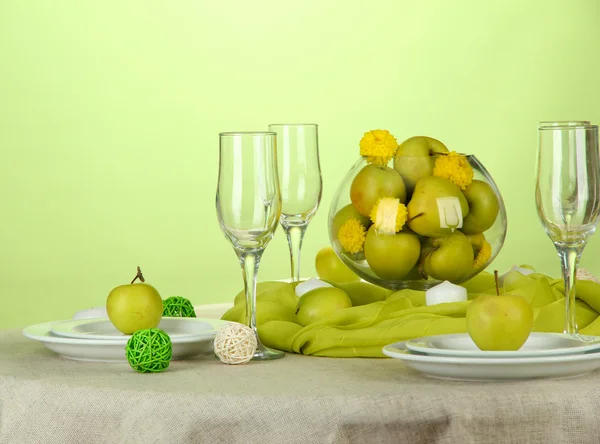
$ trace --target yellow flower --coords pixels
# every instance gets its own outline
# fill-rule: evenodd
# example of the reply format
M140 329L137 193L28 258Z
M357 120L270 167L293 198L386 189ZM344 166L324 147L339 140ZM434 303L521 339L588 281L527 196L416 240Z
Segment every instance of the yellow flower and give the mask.
M373 131L366 132L360 142L360 155L365 158L368 163L379 165L386 165L395 154L398 147L397 139L387 130L371 130Z
M343 249L350 254L354 254L362 251L366 236L365 228L357 218L350 218L341 226L338 232L338 239L340 242Z
M381 198L374 206L370 214L370 219L374 224L377 231L384 234L393 234L399 232L405 224L408 218L408 214L406 206L398 201L400 199L388 197L386 198Z
M482 234L477 234L475 235L469 236L474 250L475 258L473 264L473 269L478 270L483 269L491 257L492 253L492 249L489 243Z
M435 163L433 171L433 175L442 178L450 180L452 182L462 190L466 189L471 183L474 175L473 170L466 157L453 151L446 155L442 155L438 157Z

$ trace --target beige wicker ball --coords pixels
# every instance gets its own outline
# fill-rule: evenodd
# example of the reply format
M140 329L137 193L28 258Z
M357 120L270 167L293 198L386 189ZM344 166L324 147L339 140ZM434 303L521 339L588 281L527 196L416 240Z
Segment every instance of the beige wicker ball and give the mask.
M577 274L576 278L580 280L590 280L596 283L600 283L600 280L594 275L586 269L584 268L579 268L577 272Z
M214 353L221 361L227 364L244 364L250 361L256 351L257 345L256 335L252 329L242 324L234 322L230 322L222 327L217 333L214 340Z

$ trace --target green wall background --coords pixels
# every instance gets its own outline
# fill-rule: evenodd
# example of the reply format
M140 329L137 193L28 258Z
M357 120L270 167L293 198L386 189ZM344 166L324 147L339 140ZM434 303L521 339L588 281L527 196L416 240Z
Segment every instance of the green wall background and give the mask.
M227 302L242 288L241 274L235 255L219 230L214 209L219 131L265 129L268 123L309 121L319 123L324 192L321 207L307 234L302 262L304 276L314 274L314 254L327 243L326 217L333 192L358 155L358 141L366 130L386 127L400 140L417 134L438 137L454 150L475 153L493 174L506 200L509 220L508 238L493 267L504 270L516 263L528 263L549 274L559 275L558 259L536 216L533 191L538 120L585 119L600 122L600 8L597 0L561 1L340 1L336 0L276 1L160 1L0 0L0 329L70 317L78 310L103 304L110 289L131 279L138 264L163 296L184 295L196 304ZM281 229L263 257L260 279L288 278L287 245ZM585 252L581 265L600 275L600 237L595 236Z

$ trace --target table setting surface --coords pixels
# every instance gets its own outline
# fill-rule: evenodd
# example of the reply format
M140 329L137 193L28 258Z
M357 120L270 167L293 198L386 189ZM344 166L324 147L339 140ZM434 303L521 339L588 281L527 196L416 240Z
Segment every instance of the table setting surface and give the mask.
M241 366L224 366L212 355L172 363L167 372L151 375L138 375L125 364L106 364L68 360L23 337L20 330L1 330L0 335L0 385L1 413L0 442L177 443L224 442L297 442L310 443L381 442L469 442L478 443L507 442L586 443L597 442L600 435L600 388L597 371L576 379L474 383L436 380L424 377L392 359L324 358L287 354L284 359Z
M243 288L218 320L199 319L189 298L158 291L138 264L133 277L112 288L97 315L0 331L0 443L326 443L600 443L600 386L598 382L600 331L600 280L577 273L577 262L563 268L563 279L553 279L522 263L503 273L486 271L502 248L508 230L504 201L492 176L474 154L462 154L427 136L413 136L400 143L389 130L368 130L359 141L359 156L331 200L327 226L331 245L320 249L314 259L316 277L301 279L300 252L305 232L321 202L322 188L317 124L276 124L267 131L219 132L219 172L215 203L220 229L236 253L243 275ZM536 206L543 225L564 261L578 257L600 219L600 213L590 197L600 194L598 127L586 121L539 123L539 172L536 183ZM260 260L280 224L289 245L290 279L258 282ZM405 349L410 339L423 346L432 336L438 343L420 350ZM577 191L573 195L572 165L579 165Z

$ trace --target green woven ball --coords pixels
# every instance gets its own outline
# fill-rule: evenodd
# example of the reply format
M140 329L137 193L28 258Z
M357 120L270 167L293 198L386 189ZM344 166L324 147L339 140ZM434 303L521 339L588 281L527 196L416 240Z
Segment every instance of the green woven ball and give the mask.
M137 330L128 341L125 349L128 362L133 369L141 373L154 372L152 373L160 372L168 368L172 357L172 345L171 340L167 333L157 328Z
M163 301L163 316L170 317L196 317L195 311L193 306L191 302L187 299L183 297L177 296L172 296Z

